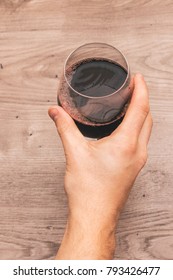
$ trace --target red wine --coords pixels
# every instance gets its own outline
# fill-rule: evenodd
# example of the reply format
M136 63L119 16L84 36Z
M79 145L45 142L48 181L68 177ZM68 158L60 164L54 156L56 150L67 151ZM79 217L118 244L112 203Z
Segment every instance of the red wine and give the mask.
M99 139L109 135L117 128L122 121L123 119L123 117L109 124L93 126L84 124L75 120L74 118L74 120L79 129L84 136L91 138L95 138Z
M127 76L127 71L118 64L107 60L93 60L95 59L87 61L83 61L78 65L74 71L72 76L71 83L70 83L73 88L73 89L86 96L95 97L99 97L108 95L114 92L120 88L123 84Z
M98 59L95 58L91 59L80 61L65 71L68 83L64 79L61 84L58 97L58 102L72 117L80 130L85 136L95 138L100 138L108 135L121 123L127 106L126 106L129 96L129 94L124 97L115 92L123 86L127 77L127 71L121 66L115 62L104 59Z

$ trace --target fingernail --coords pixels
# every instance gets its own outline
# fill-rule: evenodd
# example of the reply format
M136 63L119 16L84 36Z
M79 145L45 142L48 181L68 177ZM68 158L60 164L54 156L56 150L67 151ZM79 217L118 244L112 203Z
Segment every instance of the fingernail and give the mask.
M48 112L48 113L52 120L56 119L54 118L57 117L58 113L59 113L58 108L50 108Z

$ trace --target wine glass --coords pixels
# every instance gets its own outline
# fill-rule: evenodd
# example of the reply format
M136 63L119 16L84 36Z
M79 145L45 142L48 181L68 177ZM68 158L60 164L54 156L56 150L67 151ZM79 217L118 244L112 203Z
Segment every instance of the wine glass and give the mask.
M112 133L122 121L128 106L132 90L129 66L125 57L121 51L110 45L105 43L89 43L79 47L68 56L65 62L63 74L60 80L58 92L58 104L63 107L66 112L73 118L77 126L84 136L92 138L101 138Z

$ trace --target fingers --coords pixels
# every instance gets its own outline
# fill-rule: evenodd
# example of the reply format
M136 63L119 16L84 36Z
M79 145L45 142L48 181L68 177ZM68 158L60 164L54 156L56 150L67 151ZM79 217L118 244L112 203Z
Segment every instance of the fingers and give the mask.
M51 107L48 112L50 117L52 118L55 123L56 126L61 139L65 150L66 154L70 151L73 150L83 142L84 142L85 139L76 126L73 120L69 115L69 114L64 111L62 107L58 106L53 106L55 107Z
M149 141L149 139L150 137L153 124L151 113L149 112L147 116L141 131L140 133L139 140L139 145L143 146L141 147L146 147Z
M121 125L121 130L122 130L130 136L128 137L138 138L146 118L149 112L149 101L148 90L146 84L142 75L140 74L136 74L134 80L134 89L129 107L127 111L123 121Z

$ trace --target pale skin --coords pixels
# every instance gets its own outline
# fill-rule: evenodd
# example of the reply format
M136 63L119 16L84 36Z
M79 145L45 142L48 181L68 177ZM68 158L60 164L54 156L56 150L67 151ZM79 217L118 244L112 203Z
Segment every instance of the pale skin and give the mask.
M86 139L79 131L71 117L59 106L55 106L49 109L49 115L54 121L63 144L66 159L65 190L67 195L69 212L67 224L62 242L57 254L56 259L93 259L104 260L113 258L116 247L116 229L119 215L128 197L130 191L138 174L145 164L147 160L147 147L151 132L152 126L152 118L150 112L148 90L142 74L136 74L134 78L134 88L130 104L124 119L120 126L109 136L96 141Z

